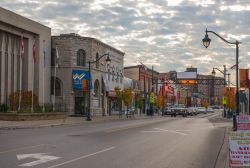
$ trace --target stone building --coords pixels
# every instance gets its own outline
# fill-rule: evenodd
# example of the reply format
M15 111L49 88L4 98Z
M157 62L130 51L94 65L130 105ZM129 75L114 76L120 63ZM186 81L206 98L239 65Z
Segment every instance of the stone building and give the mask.
M50 88L50 68L47 68L50 66L51 40L51 29L37 22L31 20L5 9L0 7L0 75L0 104L9 104L9 96L10 94L19 90L26 91L30 91L34 90L34 94L38 96L38 101L40 104L49 103L50 101L50 96L49 92ZM33 55L33 46L35 46L36 57L36 61L34 64ZM22 59L20 59L20 54L22 54ZM46 59L44 59L44 50L45 54Z
M76 88L73 82L75 78L81 78L81 81L84 80L88 81L87 77L89 73L88 67L90 62L97 60L105 54L109 54L112 63L108 66L106 62L106 55L95 63L91 63L91 101L90 100L91 108L91 115L104 115L111 114L111 104L115 96L114 93L114 88L117 87L123 88L123 67L124 53L119 50L100 41L94 38L86 37L82 37L76 34L72 33L70 34L62 34L59 36L52 36L52 65L51 69L52 73L52 80L54 84L54 78L56 86L55 85L56 104L61 103L66 104L70 115L85 115L88 111L88 89L81 88ZM55 75L55 67L56 53L59 55L58 64ZM54 90L53 85L51 85L52 90ZM50 95L55 95L52 91ZM82 86L85 84L81 83L79 84ZM77 70L78 74L74 74Z

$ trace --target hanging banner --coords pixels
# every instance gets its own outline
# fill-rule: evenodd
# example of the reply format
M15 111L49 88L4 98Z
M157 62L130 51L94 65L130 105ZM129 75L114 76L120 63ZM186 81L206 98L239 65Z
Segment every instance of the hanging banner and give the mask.
M73 69L72 72L72 84L74 89L78 89L81 90L83 89L83 80L87 80L88 81L90 76L89 71L79 70ZM90 85L87 87L91 89L92 85L91 86L91 82L87 84Z
M248 88L249 86L249 70L247 69L239 69L240 75L240 88Z
M229 137L229 142L230 160L230 165L233 167L237 167L250 166L250 131L238 131L234 132L230 132Z

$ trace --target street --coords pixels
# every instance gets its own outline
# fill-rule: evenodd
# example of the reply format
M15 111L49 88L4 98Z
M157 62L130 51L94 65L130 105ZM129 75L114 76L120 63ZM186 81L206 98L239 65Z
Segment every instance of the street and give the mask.
M179 116L175 118L167 117L161 117L152 119L130 120L115 121L96 123L88 123L83 125L79 125L52 127L24 129L10 130L0 130L0 137L1 141L0 148L0 162L1 168L31 167L40 168L96 168L100 167L105 168L183 168L211 168L215 166L220 149L224 140L225 128L222 126L217 126L207 120L210 118L221 116L221 112L217 112L204 115L202 114L195 116L184 118Z

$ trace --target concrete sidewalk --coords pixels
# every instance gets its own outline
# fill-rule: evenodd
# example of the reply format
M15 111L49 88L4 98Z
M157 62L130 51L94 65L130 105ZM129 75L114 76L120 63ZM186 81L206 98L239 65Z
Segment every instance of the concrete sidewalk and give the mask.
M213 125L217 127L224 128L224 139L221 145L221 149L218 155L216 162L215 168L230 168L229 161L229 134L232 129L233 126L232 119L222 118L224 117L218 116L217 117L211 118L209 118L209 120Z
M119 117L119 115L112 115L110 116L105 116L91 117L92 121L86 121L86 117L68 117L64 119L46 120L26 121L4 121L0 120L0 128L1 130L6 129L18 129L33 128L46 127L50 127L64 125L78 125L91 123L96 122L101 122L119 120L135 120L142 119L159 118L163 116L158 115L152 116L140 115L142 116L136 115L127 117L123 115L122 117Z

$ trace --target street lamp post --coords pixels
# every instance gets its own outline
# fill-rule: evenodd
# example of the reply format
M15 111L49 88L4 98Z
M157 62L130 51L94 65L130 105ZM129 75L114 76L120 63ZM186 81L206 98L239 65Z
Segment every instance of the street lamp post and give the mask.
M203 41L203 45L207 48L210 44L211 40L208 36L208 33L211 33L215 35L225 42L226 43L236 45L236 114L234 112L233 117L233 128L236 132L237 129L236 120L236 115L240 115L239 114L239 93L238 76L238 67L239 69L238 65L239 51L239 44L240 44L242 43L236 40L235 42L230 42L225 39L216 33L212 31L208 31L206 28L205 34L206 32L205 37L202 41Z
M216 72L215 73L215 69L219 71L219 72L223 74L224 78L224 88L225 88L227 84L226 79L227 72L226 74L227 71L226 66L227 65L223 65L224 69L224 71L221 71L220 69L213 67L212 75L215 76ZM223 104L224 108L224 111L223 116L226 117L226 106L227 105Z
M88 105L89 109L88 109L86 121L91 121L91 113L90 115L91 111L91 102L90 104L91 98L91 90L90 86L91 80L91 64L93 64L97 62L102 58L105 56L107 56L106 60L104 60L108 63L106 64L109 65L111 61L110 56L109 58L109 53L107 53L101 56L97 59L94 61L90 61L88 62L89 66L89 71L88 86L88 100L89 98L88 102Z

